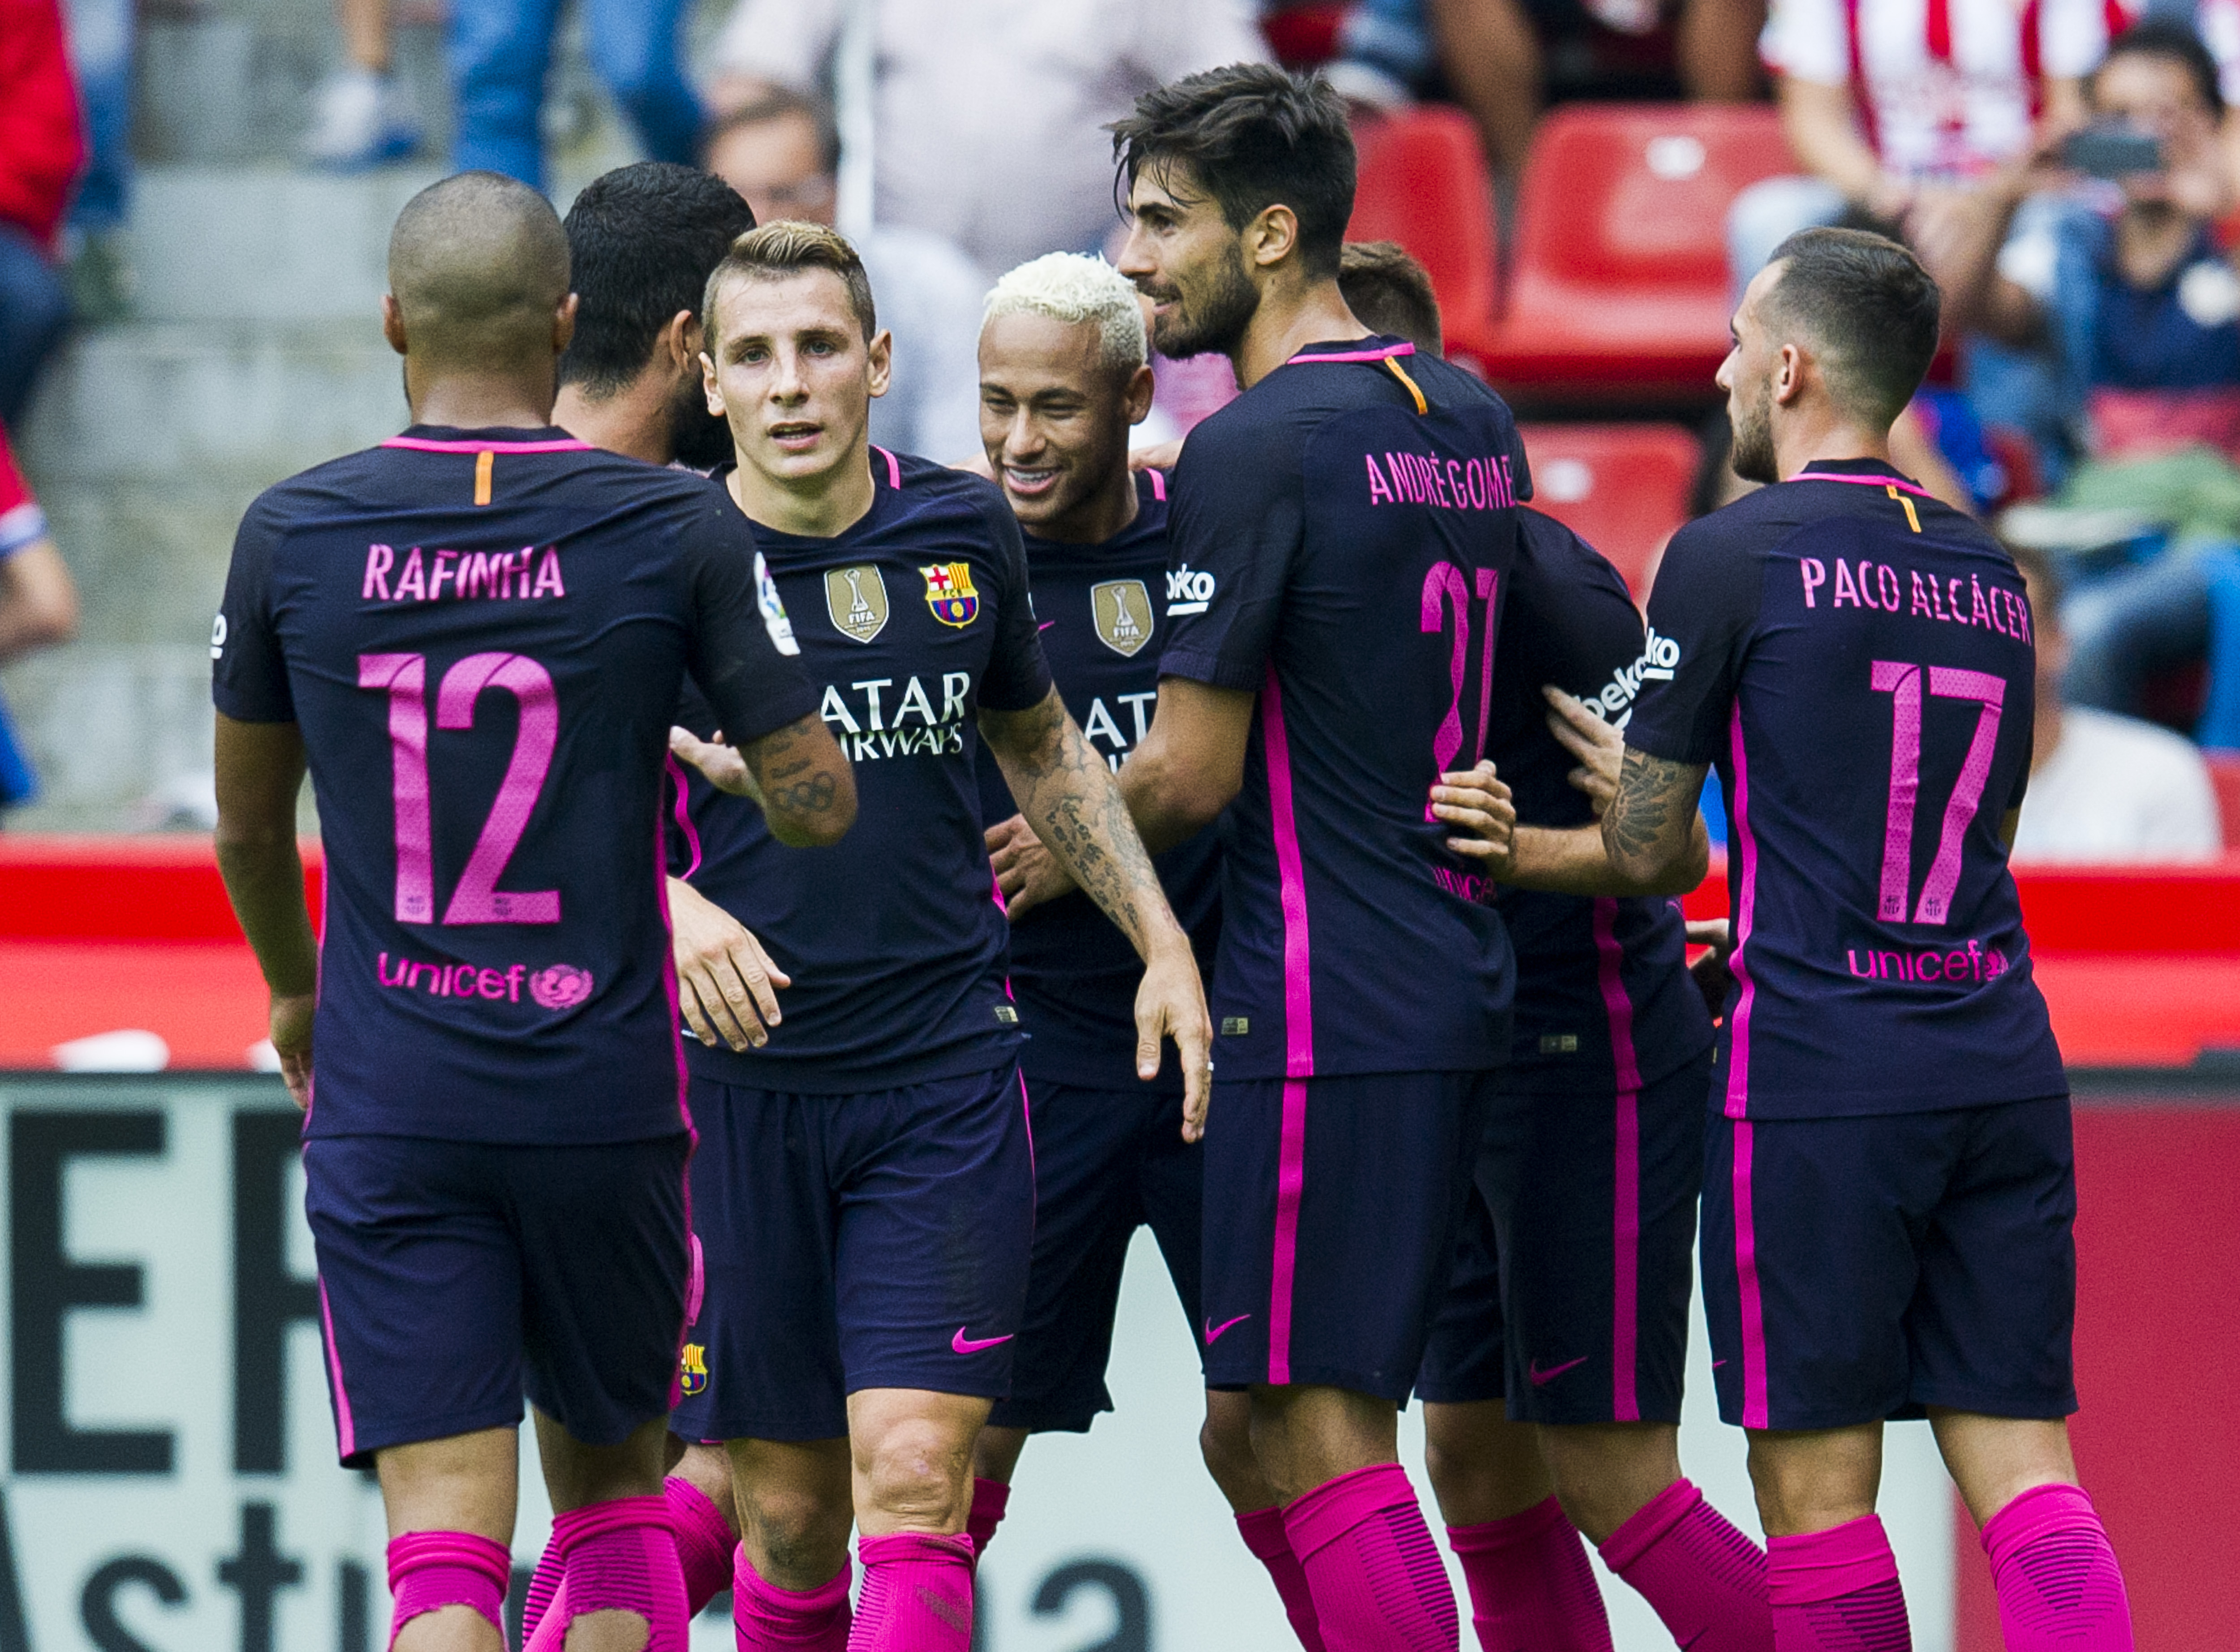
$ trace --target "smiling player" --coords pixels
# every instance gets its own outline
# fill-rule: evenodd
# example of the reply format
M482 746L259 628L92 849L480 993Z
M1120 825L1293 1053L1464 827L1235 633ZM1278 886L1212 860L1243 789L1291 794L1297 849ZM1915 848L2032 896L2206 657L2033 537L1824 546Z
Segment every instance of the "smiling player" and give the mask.
M1024 812L1145 961L1133 1013L1136 1073L1156 1076L1163 1036L1180 1046L1188 1129L1203 1118L1209 1029L1195 961L1100 756L1065 713L1037 644L1018 529L1002 496L982 479L869 445L868 403L885 383L889 349L861 263L846 241L822 226L780 222L742 237L710 280L705 307L708 402L729 417L740 462L723 479L755 530L831 727L857 764L865 806L858 831L837 853L780 856L757 820L702 781L692 785L676 903L680 953L750 925L795 984L760 1048L701 1045L690 1056L703 1146L694 1162L695 1221L707 1256L707 1297L686 1350L687 1393L675 1425L687 1439L729 1442L729 1475L743 1528L733 1594L739 1645L963 1651L971 1627L970 1457L990 1402L1007 1390L1024 1300L1034 1209L1032 1147L1017 1068L1018 1014L1003 987L1006 933L983 838L976 769L983 743ZM706 774L729 776L712 710L690 704L675 745ZM723 1456L696 1447L682 1470L721 1502ZM866 1575L850 1636L847 1541L852 1523Z

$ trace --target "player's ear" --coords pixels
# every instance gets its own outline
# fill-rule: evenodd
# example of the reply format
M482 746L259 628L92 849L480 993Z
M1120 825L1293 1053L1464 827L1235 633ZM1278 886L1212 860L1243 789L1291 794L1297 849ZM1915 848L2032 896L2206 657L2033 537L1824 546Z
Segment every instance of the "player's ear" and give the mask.
M875 397L885 395L890 383L892 349L891 332L882 330L870 342L868 351L868 373L870 394Z
M1796 343L1784 343L1780 347L1773 383L1773 400L1784 406L1793 403L1802 393L1808 358Z
M554 322L553 347L556 358L565 351L572 339L579 306L579 296L571 291L566 295L556 310Z
M1295 250L1298 243L1298 223L1294 210L1278 203L1263 209L1246 228L1244 234L1252 264L1266 270L1282 262Z
M703 349L697 357L701 372L704 400L709 412L715 416L728 417L728 410L719 384L716 365L706 350Z
M1131 426L1140 423L1147 417L1153 403L1155 383L1153 370L1148 363L1135 369L1130 376L1123 393L1123 404L1126 410L1128 423Z
M693 370L701 350L700 330L697 316L690 310L682 310L673 316L662 332L659 348L665 352L669 364L673 371L680 373Z
M382 328L383 337L395 352L401 356L408 354L408 338L401 307L393 294L384 293L381 301Z

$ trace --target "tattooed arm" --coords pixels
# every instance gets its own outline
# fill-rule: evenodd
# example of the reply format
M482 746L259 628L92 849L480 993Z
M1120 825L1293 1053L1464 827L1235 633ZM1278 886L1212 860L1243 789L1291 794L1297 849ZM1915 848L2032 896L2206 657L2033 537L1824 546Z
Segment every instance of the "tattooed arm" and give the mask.
M1163 1036L1177 1042L1185 1080L1184 1136L1193 1140L1202 1132L1210 1070L1210 1023L1190 939L1177 921L1110 766L1082 735L1054 688L1035 706L1015 713L981 709L978 729L1032 832L1070 878L1090 896L1130 941L1147 966L1136 1005L1138 1074L1148 1081L1157 1075Z
M790 847L821 846L838 842L853 824L857 803L851 769L821 717L812 713L737 749L724 743L720 732L705 743L681 727L670 729L671 751L690 763L721 790L751 798L762 807L773 835Z

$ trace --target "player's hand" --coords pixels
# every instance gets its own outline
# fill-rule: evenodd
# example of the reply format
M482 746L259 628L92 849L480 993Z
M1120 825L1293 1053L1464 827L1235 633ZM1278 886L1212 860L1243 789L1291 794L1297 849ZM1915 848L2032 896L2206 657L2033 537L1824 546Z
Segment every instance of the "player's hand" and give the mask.
M792 982L768 956L755 936L732 916L683 881L672 878L668 882L674 959L679 984L679 1003L690 1030L704 1045L714 1046L720 1040L737 1053L763 1046L782 1018L775 990Z
M1546 722L1553 735L1580 763L1567 776L1570 785L1586 794L1597 820L1616 797L1625 747L1622 733L1577 698L1551 684L1542 690L1551 709Z
M1479 862L1485 876L1497 881L1506 875L1513 863L1517 816L1510 787L1497 778L1495 763L1483 758L1471 770L1443 773L1430 792L1432 815L1458 829L1463 835L1445 839L1450 849Z
M1710 920L1690 920L1686 923L1686 938L1689 947L1704 946L1711 949L1690 963L1690 974L1714 1019L1722 1015L1733 982L1729 963L1733 949L1731 925L1727 918Z
M670 749L676 756L695 768L717 789L731 795L759 798L746 763L737 749L723 743L720 729L710 741L702 741L685 728L672 726L670 735Z
M1138 1037L1136 1064L1140 1080L1154 1081L1160 1072L1163 1041L1171 1038L1177 1049L1185 1083L1182 1136L1186 1142L1202 1140L1210 1102L1211 1063L1211 1025L1197 963L1185 936L1177 928L1148 963L1136 999L1135 1012Z
M310 1104L312 1073L312 1039L316 993L295 995L272 995L270 1004L270 1037L279 1061L281 1072L291 1098L301 1110L308 1111Z
M1022 816L1017 816L986 830L985 842L1008 916L1014 922L1033 908L1070 892L1077 886Z

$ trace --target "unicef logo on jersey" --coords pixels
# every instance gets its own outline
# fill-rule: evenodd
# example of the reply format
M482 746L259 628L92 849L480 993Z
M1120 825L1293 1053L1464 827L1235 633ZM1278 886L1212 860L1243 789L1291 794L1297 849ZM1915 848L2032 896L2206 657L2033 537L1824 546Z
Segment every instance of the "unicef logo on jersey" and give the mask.
M1192 570L1185 562L1180 568L1170 571L1168 575L1168 615L1172 616L1205 613L1217 588L1216 576L1210 572Z
M556 964L530 976L528 985L532 997L538 1005L554 1011L567 1009L589 999L595 984L592 973L569 964Z

